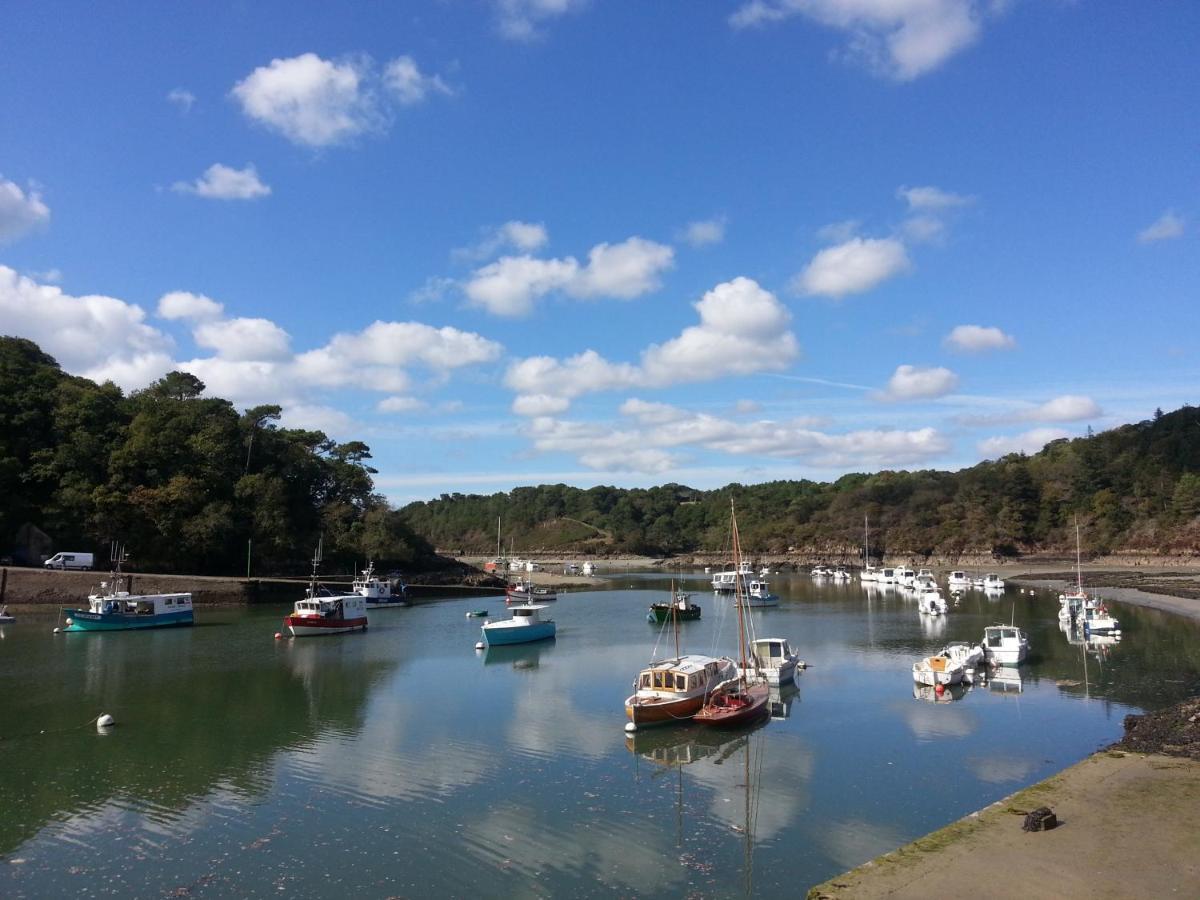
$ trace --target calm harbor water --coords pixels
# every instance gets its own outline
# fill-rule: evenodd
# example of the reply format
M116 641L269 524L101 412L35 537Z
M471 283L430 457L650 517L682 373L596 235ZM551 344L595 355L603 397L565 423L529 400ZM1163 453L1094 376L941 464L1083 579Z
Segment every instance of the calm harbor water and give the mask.
M754 612L758 635L788 637L812 667L777 698L775 718L753 731L722 734L688 726L624 735L623 700L660 634L644 614L670 587L662 574L625 574L594 590L562 595L550 612L559 628L555 642L476 653L480 621L464 614L480 607L503 616L503 598L471 596L404 609L372 611L367 634L273 641L285 608L199 609L194 629L52 636L53 613L25 614L0 630L0 896L411 896L737 896L803 889L1070 765L1121 734L1124 715L1200 692L1200 628L1162 613L1112 603L1127 632L1114 647L1085 647L1059 630L1053 595L968 593L961 606L941 620L922 619L911 600L858 585L816 586L804 575L774 577L781 606ZM1029 632L1036 656L1019 675L940 700L914 695L910 664L950 640L978 640L985 625L1012 618ZM684 574L704 617L681 627L684 651L734 653L737 622L705 588L704 576ZM115 715L119 726L101 735L87 722L103 711Z

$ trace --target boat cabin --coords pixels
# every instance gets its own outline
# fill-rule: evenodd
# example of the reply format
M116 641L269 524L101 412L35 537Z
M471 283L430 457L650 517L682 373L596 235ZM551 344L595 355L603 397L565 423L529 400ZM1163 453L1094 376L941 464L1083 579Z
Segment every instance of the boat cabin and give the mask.
M152 595L131 595L127 592L121 591L110 594L89 595L89 612L104 615L151 616L192 610L192 598L190 593L179 593Z
M786 639L771 638L757 639L751 644L750 651L751 660L760 668L777 668L787 661L794 659L795 655Z
M720 668L719 660L712 660L703 664L687 657L658 662L638 674L637 692L644 697L647 693L688 693L704 690L718 675Z

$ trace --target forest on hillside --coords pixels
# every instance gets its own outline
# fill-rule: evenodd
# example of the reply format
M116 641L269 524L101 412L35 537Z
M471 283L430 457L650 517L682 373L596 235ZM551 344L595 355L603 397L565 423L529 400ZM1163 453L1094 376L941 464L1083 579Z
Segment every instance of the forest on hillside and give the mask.
M735 499L743 548L754 554L848 555L860 552L866 517L870 522L872 554L955 557L978 554L1074 553L1076 520L1088 555L1122 552L1200 553L1200 410L1189 406L1167 414L1156 411L1151 419L1078 439L1054 441L1034 455L1015 454L959 471L892 471L847 475L834 482L782 481L701 491L673 483L649 489L577 488L560 485L521 488L489 496L445 494L434 501L411 503L400 510L407 523L439 548L477 554L495 553L499 520L503 550L635 553L658 556L725 550L728 545L730 500Z
M248 552L254 575L304 572L322 536L327 572L346 572L368 557L381 566L421 567L433 551L373 489L370 449L360 441L337 443L319 431L279 427L280 407L267 404L238 412L227 400L202 396L206 386L192 375L173 371L145 389L126 395L112 383L100 384L64 373L54 359L27 340L0 336L0 557L35 566L48 554L62 549L95 553L97 565L104 565L114 540L128 548L132 566L142 571L230 574L246 573Z

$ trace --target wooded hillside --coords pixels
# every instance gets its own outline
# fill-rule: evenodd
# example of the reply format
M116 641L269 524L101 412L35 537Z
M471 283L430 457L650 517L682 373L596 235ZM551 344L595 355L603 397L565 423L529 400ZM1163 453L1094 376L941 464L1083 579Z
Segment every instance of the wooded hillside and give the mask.
M322 534L328 571L349 571L356 562L372 557L380 567L420 565L433 552L373 490L370 448L360 442L336 443L321 432L279 427L280 407L267 405L239 412L226 400L201 397L205 385L189 373L172 372L144 390L125 396L118 387L65 374L52 358L28 340L0 336L0 556L36 566L51 551L71 550L95 553L98 567L107 563L110 541L124 542L137 570L205 574L245 573L249 541L254 574L303 573Z
M980 553L1007 556L1035 552L1074 552L1074 519L1078 516L1087 552L1197 553L1200 546L1200 409L1188 407L1081 439L1055 441L1033 456L1015 454L956 472L925 471L846 475L832 483L785 481L701 491L675 484L631 491L602 486L586 490L560 485L522 488L489 496L454 494L405 506L400 512L413 529L444 549L482 554L495 553L497 517L502 517L503 549L611 552L663 555L721 550L727 545L729 498L736 498L743 547L755 553L808 553L817 555L855 553L863 544L864 514L870 518L872 557L880 553L948 557Z

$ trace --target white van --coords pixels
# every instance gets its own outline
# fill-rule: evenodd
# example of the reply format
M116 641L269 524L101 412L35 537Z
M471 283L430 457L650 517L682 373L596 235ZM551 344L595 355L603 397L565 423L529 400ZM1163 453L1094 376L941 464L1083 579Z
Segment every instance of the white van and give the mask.
M44 562L44 567L48 569L73 569L88 570L93 567L94 558L92 553L72 552L59 552Z

